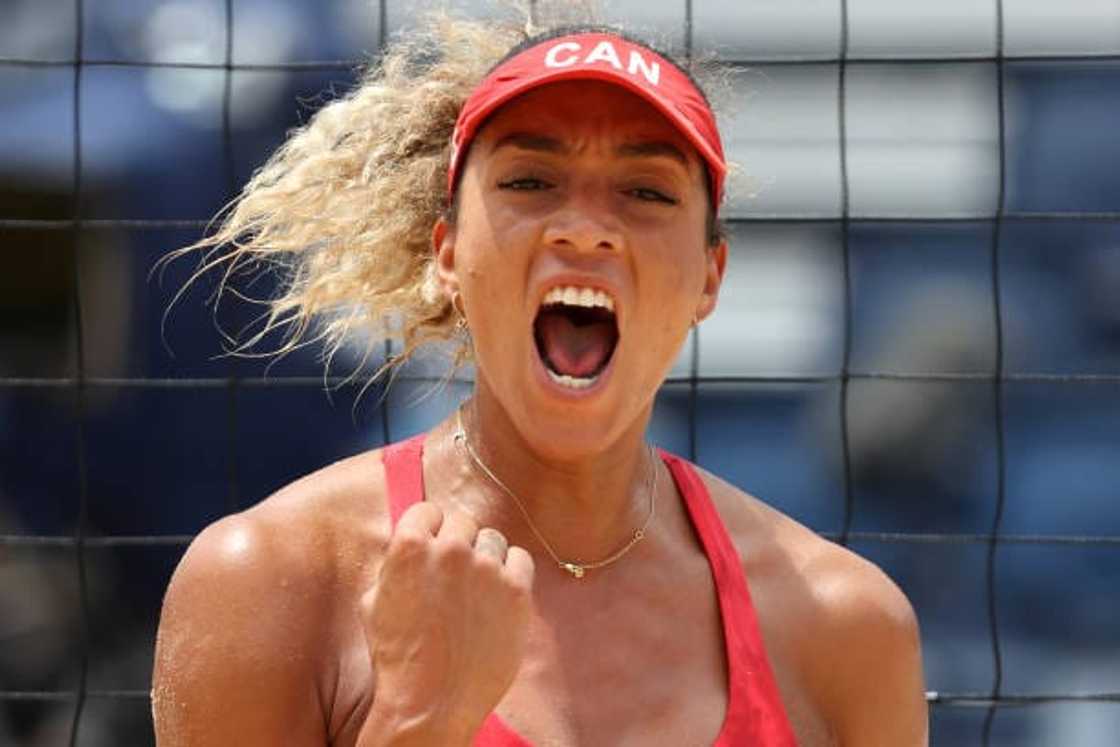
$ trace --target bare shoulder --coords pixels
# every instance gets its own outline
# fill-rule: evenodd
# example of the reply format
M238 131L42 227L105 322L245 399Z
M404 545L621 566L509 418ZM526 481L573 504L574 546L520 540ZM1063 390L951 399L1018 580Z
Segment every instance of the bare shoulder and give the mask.
M331 465L289 485L252 508L212 523L193 540L177 567L165 596L157 639L152 696L157 735L160 745L259 744L323 744L325 705L329 704L329 671L336 615L346 600L345 589L372 573L371 562L388 535L380 454L370 452ZM221 713L237 713L237 719L221 719Z
M700 470L733 541L739 551L752 586L778 581L794 596L817 612L815 633L841 634L851 629L858 632L870 625L917 631L917 621L909 601L900 589L878 566L847 549L822 537L812 530L716 476Z
M898 586L876 565L707 472L701 472L743 563L769 651L786 661L840 744L881 745L925 745L927 732L919 628L912 605Z
M206 527L191 543L172 577L168 595L189 590L208 592L210 587L245 586L240 591L252 594L256 603L273 602L295 605L299 599L308 601L306 613L321 615L324 607L314 602L317 595L330 595L354 568L355 552L369 558L388 537L389 523L386 508L383 469L379 451L371 451L331 464L286 486L249 509L223 518Z

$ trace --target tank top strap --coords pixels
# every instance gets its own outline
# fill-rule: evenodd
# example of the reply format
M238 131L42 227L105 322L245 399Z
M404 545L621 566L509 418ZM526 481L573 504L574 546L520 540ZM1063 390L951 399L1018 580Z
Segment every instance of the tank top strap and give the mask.
M406 440L383 447L382 453L392 526L395 527L401 516L408 507L424 499L422 456L425 433L421 433Z
M742 563L702 478L687 461L668 452L660 451L662 458L669 468L682 495L694 527L709 560L721 612L728 663L728 715L716 745L724 746L749 744L769 747L796 747L796 742L765 649Z

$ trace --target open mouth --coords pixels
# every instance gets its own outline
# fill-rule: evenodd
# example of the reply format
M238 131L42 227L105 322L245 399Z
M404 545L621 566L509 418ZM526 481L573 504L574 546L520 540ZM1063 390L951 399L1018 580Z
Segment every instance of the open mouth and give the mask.
M571 389L583 389L592 385L609 365L619 338L613 301L606 292L585 288L568 287L553 288L546 296L534 321L534 337L539 354L547 372L554 382Z

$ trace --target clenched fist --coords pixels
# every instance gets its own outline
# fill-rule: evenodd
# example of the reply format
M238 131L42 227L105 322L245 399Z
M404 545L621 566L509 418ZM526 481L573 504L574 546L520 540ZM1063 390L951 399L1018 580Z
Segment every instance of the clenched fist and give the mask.
M424 743L447 745L469 745L474 734L511 685L521 660L530 606L534 570L532 558L522 547L507 547L506 539L494 528L479 528L474 520L461 512L444 512L433 503L419 502L406 509L391 536L376 582L362 597L360 610L376 680L373 705L359 740L359 745Z

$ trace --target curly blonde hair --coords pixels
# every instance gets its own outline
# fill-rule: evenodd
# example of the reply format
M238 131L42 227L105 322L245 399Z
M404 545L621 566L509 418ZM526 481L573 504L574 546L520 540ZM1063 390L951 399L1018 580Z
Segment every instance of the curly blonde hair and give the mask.
M597 23L593 6L557 2L551 9L538 2L516 22L465 20L442 12L429 15L422 27L394 40L351 92L319 109L307 124L294 130L221 215L220 227L199 241L171 254L168 259L201 250L204 254L191 281L212 270L222 271L215 299L228 290L227 283L236 274L274 271L281 284L274 298L248 301L264 304L266 311L241 335L225 335L237 355L257 348L266 337L282 334L281 345L261 355L283 355L303 346L321 343L327 369L339 349L357 342L362 355L350 376L358 374L384 340L400 341L400 353L376 368L371 381L411 359L418 349L434 342L452 355L453 371L471 358L470 338L456 330L458 315L438 284L430 235L439 217L454 218L446 190L451 135L461 106L483 77L513 49L565 26Z

